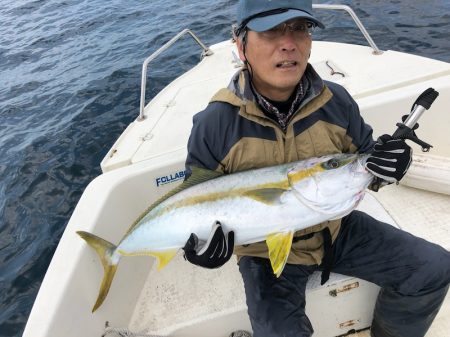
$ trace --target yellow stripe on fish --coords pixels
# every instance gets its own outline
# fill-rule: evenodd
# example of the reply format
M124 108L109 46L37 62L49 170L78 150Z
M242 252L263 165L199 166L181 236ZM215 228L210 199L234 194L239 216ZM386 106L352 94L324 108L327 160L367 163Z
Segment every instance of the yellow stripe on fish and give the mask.
M271 204L275 201L274 199L278 193L278 191L286 191L290 189L289 181L287 179L277 182L257 185L250 188L244 188L233 190L229 190L193 196L185 199L176 201L164 208L162 208L152 214L148 219L155 219L174 210L203 203L212 202L229 198L244 197L249 197L253 199L267 204ZM260 191L265 191L269 192L271 191L275 192L275 195L268 193L265 195Z

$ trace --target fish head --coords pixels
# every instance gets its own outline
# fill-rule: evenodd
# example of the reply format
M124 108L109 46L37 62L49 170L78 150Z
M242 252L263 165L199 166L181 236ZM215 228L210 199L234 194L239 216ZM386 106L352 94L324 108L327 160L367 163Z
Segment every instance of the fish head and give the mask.
M296 163L291 167L288 173L288 177L289 183L297 198L308 206L324 213L337 214L348 212L348 209L353 209L364 196L365 190L370 183L373 177L364 167L364 161L367 156L354 154L339 154L320 157Z

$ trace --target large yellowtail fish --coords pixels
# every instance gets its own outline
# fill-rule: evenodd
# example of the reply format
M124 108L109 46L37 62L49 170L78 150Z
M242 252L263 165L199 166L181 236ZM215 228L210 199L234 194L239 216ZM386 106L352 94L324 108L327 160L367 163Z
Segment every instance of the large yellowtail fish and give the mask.
M365 155L339 154L220 176L213 172L194 168L191 177L177 188L153 204L137 219L117 246L87 232L77 232L81 237L97 251L104 268L104 274L97 300L93 308L93 312L100 306L106 297L121 256L148 255L156 257L159 262L159 269L166 265L185 244L191 233L195 233L199 239L206 241L215 222L219 220L225 232L235 231L235 245L249 244L266 240L273 270L277 277L281 274L290 251L294 231L312 226L330 219L341 218L353 210L364 196L365 190L374 177L364 169Z

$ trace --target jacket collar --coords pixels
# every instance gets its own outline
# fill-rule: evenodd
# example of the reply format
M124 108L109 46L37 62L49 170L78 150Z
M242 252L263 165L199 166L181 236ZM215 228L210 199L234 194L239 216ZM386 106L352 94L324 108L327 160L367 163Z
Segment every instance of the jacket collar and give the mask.
M265 125L269 125L273 122L265 115L257 101L249 84L249 74L247 69L243 68L236 73L232 78L227 88L222 89L211 98L211 102L218 101L227 103L236 106L240 108L240 114L248 118L256 120ZM305 95L299 106L290 121L302 118L298 114L306 105L324 92L326 92L325 96L316 104L314 104L315 108L319 108L331 98L331 94L320 77L311 65L308 64L304 74L307 78L308 86L306 89ZM309 108L307 114L311 113Z
M247 68L243 68L234 75L229 84L227 89L237 97L238 101L229 102L234 105L239 101L240 101L240 105L255 105L259 107L258 101L253 92L250 85L250 76ZM324 82L311 65L308 64L304 74L307 78L308 88L306 88L305 96L300 105L298 111L303 106L321 93L324 88Z

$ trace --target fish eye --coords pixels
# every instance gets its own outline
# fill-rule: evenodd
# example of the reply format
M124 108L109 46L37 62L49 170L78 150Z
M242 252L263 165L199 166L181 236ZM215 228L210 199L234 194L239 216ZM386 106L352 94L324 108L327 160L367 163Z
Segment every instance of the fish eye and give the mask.
M323 167L326 169L335 169L340 167L340 163L337 159L333 158L329 160L328 161L323 163Z
M329 160L328 164L330 168L338 168L339 166L339 162L337 160L333 159L332 159L330 160Z

